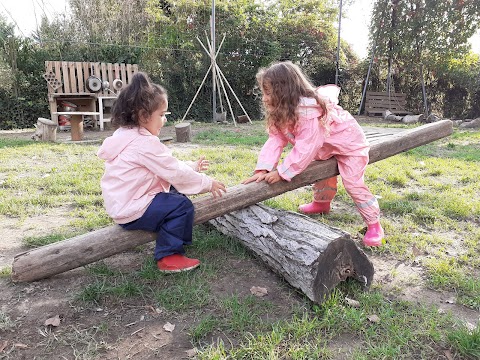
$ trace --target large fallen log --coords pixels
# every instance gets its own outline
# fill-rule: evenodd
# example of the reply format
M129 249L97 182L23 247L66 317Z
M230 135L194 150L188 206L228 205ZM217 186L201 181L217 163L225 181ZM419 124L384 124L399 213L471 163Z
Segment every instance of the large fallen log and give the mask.
M114 225L39 248L32 249L16 255L12 265L12 280L17 281L34 281L67 271L99 260L154 240L156 234L142 231L125 231L119 226ZM338 175L337 161L333 158L325 161L315 161L303 172L288 182L283 181L272 185L263 182L244 185L237 185L227 189L227 194L220 198L214 199L209 195L199 197L192 199L195 209L195 224L203 223L217 217L276 196L283 193L312 183L318 180ZM453 130L452 121L444 120L403 131L380 138L373 139L370 151L370 164L410 149L423 145L450 135Z
M361 282L365 287L369 287L373 279L374 267L368 258L357 246L347 233L341 230L327 226L304 215L288 211L275 210L262 205L253 205L244 209L226 214L210 221L215 228L224 234L239 239L245 246L253 251L277 273L283 277L289 284L300 290L311 300L318 303L322 303L326 295L339 283L351 277Z

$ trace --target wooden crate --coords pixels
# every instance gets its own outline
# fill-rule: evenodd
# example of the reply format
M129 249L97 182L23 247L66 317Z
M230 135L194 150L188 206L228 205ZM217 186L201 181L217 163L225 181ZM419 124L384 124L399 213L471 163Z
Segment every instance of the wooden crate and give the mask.
M52 121L58 123L58 116L67 114L72 116L72 140L81 140L83 133L83 122L84 116L93 116L97 123L101 112L98 99L103 97L110 98L114 97L118 94L113 88L113 81L117 79L121 80L124 87L130 83L133 76L138 70L138 64L87 62L45 61L45 73L44 77L47 83L49 104ZM108 81L110 86L110 90L102 89L98 92L89 92L85 85L89 76L95 76L104 81ZM77 107L76 112L66 113L62 112L59 107L62 101L66 101L74 103Z
M384 110L388 110L397 115L402 115L411 114L411 112L406 110L406 95L401 93L392 93L388 94L387 92L373 92L367 91L366 95L365 112L366 116L381 116Z
M98 97L105 96L112 96L112 90L102 90L96 93L92 93L87 90L85 86L87 79L91 76L95 76L99 78L103 81L108 81L111 87L115 79L121 79L124 86L130 83L132 77L138 70L138 64L132 64L117 63L83 62L49 61L45 61L45 67L46 73L53 73L59 87L48 85L48 94L80 95L84 94L88 95L93 94Z

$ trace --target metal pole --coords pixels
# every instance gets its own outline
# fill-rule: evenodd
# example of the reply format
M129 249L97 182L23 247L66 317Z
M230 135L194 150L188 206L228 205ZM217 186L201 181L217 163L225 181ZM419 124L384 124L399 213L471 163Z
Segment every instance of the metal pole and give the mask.
M360 115L362 107L364 102L366 91L368 84L369 77L371 70L375 54L376 46L376 41L373 45L373 47L371 59L369 65L365 82L363 90L362 95L360 106L358 111L358 115Z
M425 118L427 118L429 115L427 99L425 83L423 69L423 64L421 64L420 67L420 76L421 80L422 92L424 103Z
M340 42L341 25L342 11L342 0L340 0L339 15L338 22L338 26L337 45L336 64L335 84L336 85L338 85L339 71L339 62Z
M212 122L215 122L216 112L216 86L217 82L216 75L216 57L215 50L216 52L215 35L215 0L212 0L212 5L211 28L211 45L212 43L210 54L211 58L212 72L212 92L213 90L212 99L212 111L213 109L212 118Z

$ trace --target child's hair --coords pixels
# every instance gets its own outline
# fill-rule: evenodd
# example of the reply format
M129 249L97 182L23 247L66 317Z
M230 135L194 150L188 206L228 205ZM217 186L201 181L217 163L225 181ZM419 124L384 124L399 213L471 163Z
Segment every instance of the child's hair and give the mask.
M137 127L163 104L167 101L167 91L161 86L153 83L148 76L148 75L142 72L138 72L133 75L130 84L121 90L112 108L112 123L117 127L128 127L130 128Z
M297 109L301 97L311 98L315 98L318 104L323 109L323 114L319 121L324 124L327 112L327 108L325 103L315 92L315 88L307 77L298 66L289 61L280 62L274 63L267 68L261 68L256 75L257 82L262 92L268 85L272 90L271 96L272 102L272 109L266 109L267 128L280 130L288 126L294 128L298 121L298 116Z

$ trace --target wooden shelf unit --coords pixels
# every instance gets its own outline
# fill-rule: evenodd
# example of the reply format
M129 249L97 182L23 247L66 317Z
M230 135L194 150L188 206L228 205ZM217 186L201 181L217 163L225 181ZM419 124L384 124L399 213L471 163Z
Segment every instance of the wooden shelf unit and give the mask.
M114 80L118 79L122 81L124 87L130 83L134 74L139 71L137 64L129 64L90 62L45 61L45 65L49 104L52 121L58 124L58 115L71 115L72 133L72 140L80 140L83 135L83 121L85 116L92 116L97 124L103 130L104 122L108 122L110 118L104 110L110 99L115 99L117 94L114 90L103 89L98 92L88 92L85 84L90 76L96 76L102 81L108 81L111 88ZM60 105L62 101L67 101L77 105L76 111L72 112L61 112ZM108 113L111 106L110 104L107 108Z

